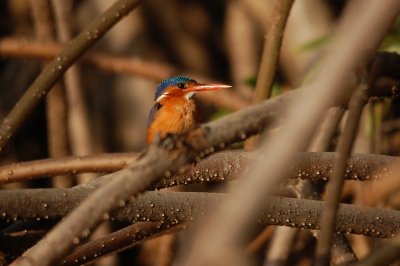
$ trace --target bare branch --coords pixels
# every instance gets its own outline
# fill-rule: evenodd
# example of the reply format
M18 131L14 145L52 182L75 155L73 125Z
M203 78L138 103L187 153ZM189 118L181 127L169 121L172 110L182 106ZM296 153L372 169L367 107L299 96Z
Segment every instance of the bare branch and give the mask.
M13 182L17 182L29 179L43 178L52 176L92 172L112 172L120 170L133 163L138 158L139 154L135 153L126 153L124 154L106 154L86 156L74 156L58 158L53 158L41 160L17 163L0 167L0 184L4 184Z
M46 106L46 122L47 128L48 150L50 157L64 157L70 155L69 150L69 145L67 128L67 122L68 118L67 113L67 105L65 88L62 81L58 81L53 86L51 90L47 95L45 102ZM36 37L39 41L46 42L54 42L56 38L55 35L55 29L53 25L53 16L50 4L50 0L30 0L31 8L36 30ZM60 176L52 180L55 187L69 187L73 186L72 179L65 176ZM48 59L42 63L42 70L49 63Z
M156 192L145 192L134 201L110 215L110 219L117 221L132 222L137 222L148 221L174 225L194 221L207 214L218 206L218 203L225 199L226 195L221 193L175 192L160 191ZM342 233L347 233L386 238L394 235L400 232L400 212L398 211L344 204L340 204L335 231ZM321 201L276 197L269 197L263 205L262 211L257 216L255 220L265 225L276 225L307 229L321 229L321 219L325 202ZM31 202L32 208L40 214L49 213L53 210L63 215L72 209L74 205L78 205L78 203L65 201L67 206L64 210L56 206L57 200L53 202L51 198L47 202L45 207L43 201ZM79 197L82 198L89 195L83 191L78 191ZM20 218L26 219L35 218L33 211L30 215ZM6 216L1 216L2 219L8 219L13 218L6 214ZM55 217L49 217L50 220Z
M276 1L275 5L267 24L265 25L266 29L266 34L264 44L263 52L257 78L257 82L252 103L255 104L269 98L271 93L274 80L280 52L282 40L284 35L284 29L294 0L286 0L284 1Z
M117 153L113 154L107 154L86 156L80 157L76 156L60 158L48 159L18 163L0 167L0 184L15 182L30 179L47 177L60 174L73 174L87 172L112 172L124 169L129 165L136 162L139 156L137 153ZM235 180L239 177L257 155L257 152L235 151L224 151L212 155L202 160L193 167L182 173L177 173L168 178L164 178L151 189L160 189L177 185ZM345 175L345 180L370 181L381 180L385 177L389 176L396 172L400 167L400 158L382 155L354 154L348 159ZM294 164L289 167L286 177L292 179L328 180L332 172L334 162L339 155L336 153L313 153L299 153ZM98 187L108 182L111 177L105 176L89 182L85 185L94 184ZM16 194L20 191L14 191Z
M63 260L62 265L80 265L84 263L92 262L102 257L117 251L121 251L140 244L147 240L167 234L170 234L185 229L188 224L160 225L159 223L145 222L140 222L110 234L106 236L83 245L79 247L71 254L64 259Z
M362 83L355 91L352 97L344 131L337 147L338 157L334 164L332 178L328 183L327 190L327 203L323 218L323 227L319 235L316 251L315 265L321 265L321 266L329 264L330 258L330 253L334 231L334 226L336 219L336 214L344 181L344 177L346 170L347 161L350 155L356 135L361 115L364 107L367 103L368 99L365 93L367 85Z
M65 50L58 55L44 70L37 78L7 117L5 118L0 127L0 154L8 143L21 126L25 120L41 101L55 83L70 66L88 49L116 23L139 4L142 0L120 0L114 4L111 8L79 34L68 46Z
M265 24L266 30L264 44L261 61L258 72L256 85L253 97L252 104L258 103L266 99L270 98L275 77L282 41L284 34L284 29L292 6L294 1L292 0L287 0L283 1L276 1L274 8L266 26ZM258 137L255 137L248 139L245 144L245 149L251 149L256 147L258 142Z

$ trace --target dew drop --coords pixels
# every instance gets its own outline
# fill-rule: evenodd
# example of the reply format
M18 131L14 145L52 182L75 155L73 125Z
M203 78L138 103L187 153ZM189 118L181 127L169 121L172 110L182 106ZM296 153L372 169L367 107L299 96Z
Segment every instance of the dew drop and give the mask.
M85 229L82 233L82 237L85 238L90 234L90 230L89 229Z

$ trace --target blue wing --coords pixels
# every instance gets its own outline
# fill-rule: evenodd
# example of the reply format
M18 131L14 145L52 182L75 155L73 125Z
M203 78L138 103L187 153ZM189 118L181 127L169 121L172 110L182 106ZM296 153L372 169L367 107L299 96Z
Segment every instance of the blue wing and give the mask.
M150 124L154 119L155 115L157 112L162 106L160 103L156 103L152 108L149 115L147 122L147 128L148 128Z

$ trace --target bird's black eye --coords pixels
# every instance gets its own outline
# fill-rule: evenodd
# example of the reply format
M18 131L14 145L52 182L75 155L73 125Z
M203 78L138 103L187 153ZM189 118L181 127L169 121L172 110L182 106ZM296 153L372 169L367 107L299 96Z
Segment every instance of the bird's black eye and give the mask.
M185 88L185 84L183 83L181 83L176 86L180 89L184 89Z

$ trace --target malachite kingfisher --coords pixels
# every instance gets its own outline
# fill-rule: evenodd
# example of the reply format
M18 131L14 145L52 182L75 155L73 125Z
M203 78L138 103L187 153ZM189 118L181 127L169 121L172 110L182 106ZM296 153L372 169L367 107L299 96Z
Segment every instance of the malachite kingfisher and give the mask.
M201 118L198 107L193 99L195 92L200 91L205 91L225 89L231 87L230 85L212 84L201 84L190 78L185 76L176 76L163 80L158 86L155 95L155 104L151 110L148 118L147 125L146 141L148 145L153 141L155 134L160 134L161 139L165 138L168 133L178 133L187 130L200 123Z

